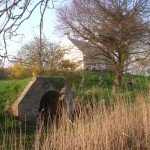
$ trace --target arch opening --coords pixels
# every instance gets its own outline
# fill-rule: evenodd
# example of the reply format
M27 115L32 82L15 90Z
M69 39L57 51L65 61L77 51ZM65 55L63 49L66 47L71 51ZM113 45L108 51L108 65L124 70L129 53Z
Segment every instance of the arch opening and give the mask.
M55 118L56 119L60 118L59 117L58 110L59 97L59 93L55 91L49 91L43 95L40 102L39 111L41 115L42 120L47 123L48 120L49 122L49 120L53 122Z

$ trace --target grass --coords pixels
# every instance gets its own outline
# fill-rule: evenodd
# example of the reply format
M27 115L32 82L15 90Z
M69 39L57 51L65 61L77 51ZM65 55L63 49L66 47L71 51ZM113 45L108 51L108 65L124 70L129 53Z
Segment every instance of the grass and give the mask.
M104 99L107 101L114 96L113 90L114 84L115 76L110 74L106 72L100 72L102 73L96 72L81 72L83 73L78 73L74 81L75 88L74 88L76 95L81 96L79 97L84 97L85 101L92 99L93 102L93 93L97 102L99 99ZM31 79L29 77L28 79L18 80L8 80L6 81L0 80L0 114L4 108L4 107L7 102L11 104L15 101L28 83ZM130 75L132 76L125 75L123 79L124 86L125 87L120 90L115 91L115 96L119 95L120 94L125 97L130 97L128 96L135 97L133 96L137 94L135 93L141 93L145 92L146 93L149 86L150 81L150 77L139 76L135 75ZM135 84L131 86L127 84L129 83L127 82L131 81ZM84 76L84 81L83 79Z
M5 81L1 80L0 83L0 125L3 127L5 123L5 115L7 115L7 125L10 129L11 127L11 123L12 125L11 117L13 117L9 115L9 114L11 110L11 105L18 97L24 89L31 79L26 79L22 80L9 80Z
M25 86L28 84L31 79L25 79L23 80L6 80L8 81L1 80L0 83L0 111L1 113L3 109L6 102L8 101L12 104L18 97L20 93L24 90Z
M146 95L148 88L149 90L150 78L150 77L141 76L135 75L124 75L123 80L123 87L120 89L119 90L114 87L114 84L115 76L110 74L106 72L100 72L102 73L96 72L87 72L80 74L76 77L75 84L75 89L76 95L79 95L80 97L84 97L85 101L90 100L92 97L92 103L93 101L93 93L96 100L97 101L99 101L99 99L104 99L104 100L109 102L112 97L115 98L116 98L119 96L126 98L132 99L132 101L133 101L138 93L145 93ZM84 82L83 79L83 75L84 77ZM132 84L132 85L130 84L131 82ZM82 82L82 86L81 84Z

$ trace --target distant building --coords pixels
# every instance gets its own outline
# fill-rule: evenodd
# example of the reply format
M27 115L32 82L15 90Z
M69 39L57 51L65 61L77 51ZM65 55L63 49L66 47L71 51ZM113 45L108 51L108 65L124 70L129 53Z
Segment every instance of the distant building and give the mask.
M74 62L80 63L80 69L89 70L107 70L108 68L108 64L107 66L103 59L98 54L99 51L95 50L94 48L90 46L88 42L84 41L77 40L70 37L68 33L67 33L63 35L65 36L64 37L60 45L61 49L63 49L65 51L64 58Z

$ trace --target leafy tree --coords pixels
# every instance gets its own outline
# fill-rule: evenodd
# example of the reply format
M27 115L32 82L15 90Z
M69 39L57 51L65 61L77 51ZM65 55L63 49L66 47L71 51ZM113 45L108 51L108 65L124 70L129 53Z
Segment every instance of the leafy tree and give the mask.
M64 77L71 82L73 81L75 76L76 76L76 72L81 68L79 68L80 64L77 63L70 60L64 58L64 55L65 51L66 50L62 49L59 48L55 50L52 56L52 58L47 67L47 71L48 73L46 74L53 76L53 75L62 76Z
M65 76L70 73L73 72L75 72L78 67L78 63L74 63L68 60L65 60L64 57L65 50L58 47L58 45L54 43L50 43L46 38L42 38L41 49L39 49L40 44L39 43L40 39L37 37L36 36L33 40L28 43L25 44L18 52L18 56L16 61L20 64L27 67L32 69L32 76L49 75L55 75L62 74Z
M63 71L70 72L68 71L73 71L77 70L78 66L78 64L74 62L67 59L68 60L62 60L59 65L59 69Z
M66 51L61 50L63 49L58 48L54 50L52 54L51 61L50 60L47 66L47 70L51 73L49 74L55 74L59 71L59 67L64 58L63 59L64 55L64 52Z
M72 83L72 81L73 83L76 75L77 75L77 71L79 71L80 67L79 66L81 65L76 62L71 61L71 60L66 59L64 60L63 60L60 62L58 68L59 66L59 71L68 81Z
M88 47L91 47L91 51L93 48L93 57L102 56L106 65L110 66L111 69L116 73L116 77L118 86L122 86L122 77L124 72L128 67L131 63L141 60L143 60L148 57L149 53L149 49L150 43L149 39L150 35L150 23L149 25L150 17L149 19L150 12L149 8L150 8L150 0L106 0L108 1L102 0L72 0L69 4L63 7L58 10L59 24L60 22L59 28L64 30L68 30L81 39L88 40ZM95 49L97 52L94 54Z
M40 43L40 39L39 37L35 37L32 41L30 41L24 45L23 46L18 52L18 54L17 61L22 64L31 68L34 70L34 75L36 71L37 76L38 75L42 75L43 74L45 70L47 70L52 59L53 54L56 48L57 48L57 44L51 43L45 38L42 39L42 43Z

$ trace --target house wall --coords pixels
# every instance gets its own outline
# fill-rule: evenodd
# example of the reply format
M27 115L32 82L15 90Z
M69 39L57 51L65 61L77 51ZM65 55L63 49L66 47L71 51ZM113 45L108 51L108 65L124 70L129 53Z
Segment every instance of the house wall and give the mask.
M64 37L61 44L60 45L61 48L64 52L65 50L64 59L67 59L74 62L79 63L79 69L83 69L84 67L83 57L83 53L70 41L68 35L64 36Z
M69 37L69 34L65 34L61 44L60 45L61 49L65 52L64 59L68 59L75 62L80 63L79 69L90 70L99 70L101 71L108 70L108 67L105 62L102 56L97 56L91 57L95 51L95 50L89 47L86 42L76 40Z
M84 69L87 70L98 70L96 71L100 70L98 71L103 71L108 69L108 67L105 62L102 58L103 57L96 57L95 59L93 58L85 59L85 60L84 64L85 62Z

